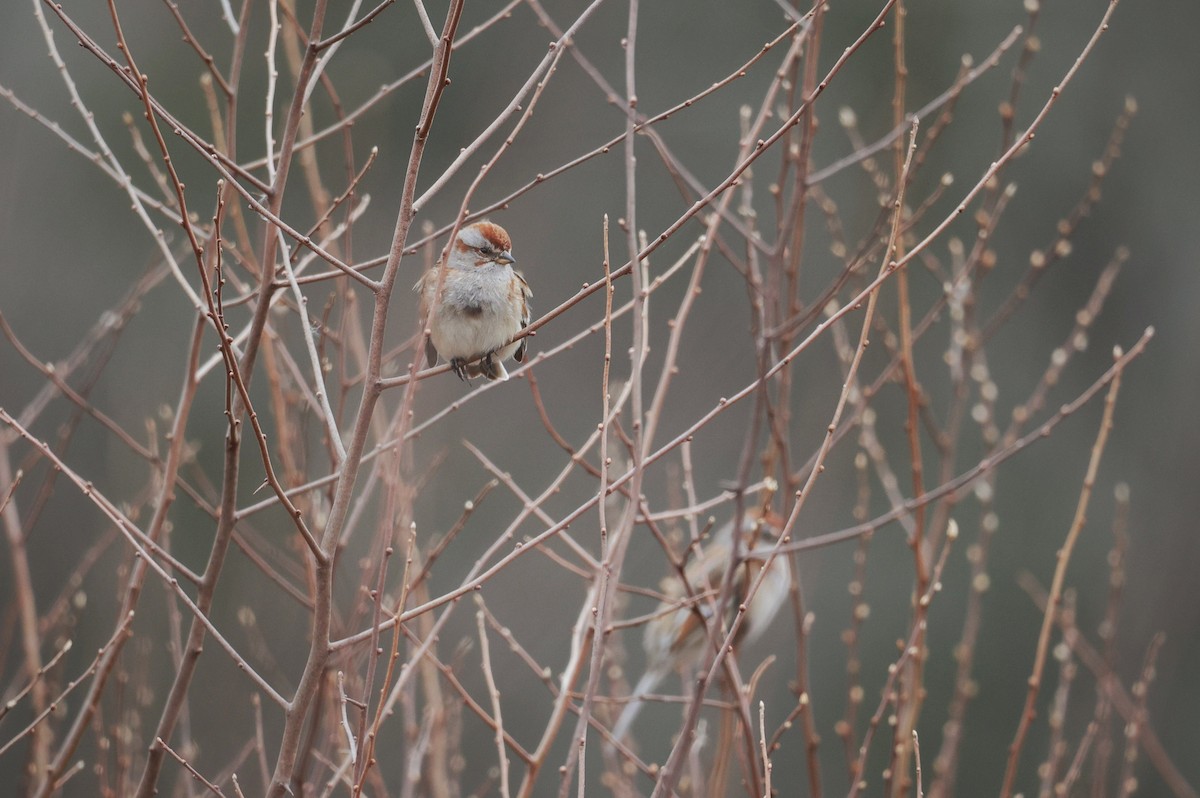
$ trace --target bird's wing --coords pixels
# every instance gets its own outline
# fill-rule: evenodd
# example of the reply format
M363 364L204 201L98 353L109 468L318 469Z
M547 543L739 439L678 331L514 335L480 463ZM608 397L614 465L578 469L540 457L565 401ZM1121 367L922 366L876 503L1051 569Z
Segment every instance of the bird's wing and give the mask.
M431 275L436 275L436 269L432 269L423 273L414 284L412 290L420 294L420 313L424 316L428 314L429 310L427 303L425 294L427 281ZM432 367L436 365L438 358L438 353L430 338L426 336L425 345L425 353L428 366Z
M520 322L522 328L527 327L531 320L531 305L530 300L532 296L532 292L524 278L520 272L513 271L520 283L523 301ZM513 355L514 360L523 363L527 349L528 335L520 340L516 350Z

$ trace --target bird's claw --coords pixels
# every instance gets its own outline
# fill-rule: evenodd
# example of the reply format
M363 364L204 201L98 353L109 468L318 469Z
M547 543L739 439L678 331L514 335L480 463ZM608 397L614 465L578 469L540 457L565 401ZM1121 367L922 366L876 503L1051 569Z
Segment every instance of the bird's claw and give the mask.
M496 353L494 349L470 361L464 358L454 358L450 360L450 365L455 374L462 380L469 382L471 377L482 375L493 381L502 377L507 380L507 376L500 362L495 357Z

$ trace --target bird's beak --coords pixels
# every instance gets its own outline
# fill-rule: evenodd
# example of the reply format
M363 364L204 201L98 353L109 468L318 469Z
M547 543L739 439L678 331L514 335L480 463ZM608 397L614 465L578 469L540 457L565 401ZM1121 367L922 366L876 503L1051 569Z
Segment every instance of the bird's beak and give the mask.
M495 257L495 261L500 264L505 265L515 264L515 260L509 251L504 251Z

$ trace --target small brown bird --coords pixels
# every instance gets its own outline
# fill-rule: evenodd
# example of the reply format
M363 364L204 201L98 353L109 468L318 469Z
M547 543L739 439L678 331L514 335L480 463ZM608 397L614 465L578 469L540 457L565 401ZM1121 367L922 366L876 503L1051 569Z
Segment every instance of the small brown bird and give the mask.
M713 616L724 576L734 552L732 519L721 527L704 548L702 554L685 568L689 592L677 576L669 580L664 590L668 600L661 602L644 630L643 645L647 657L646 669L611 732L618 741L628 733L642 705L642 699L670 672L696 666L702 661L708 641L708 623ZM748 589L765 565L765 560L746 553L780 534L779 517L747 512L742 525L741 540L737 553L742 559L733 576L733 592L724 608L728 623L742 603ZM747 614L739 631L738 641L753 641L766 629L786 598L791 580L788 558L781 554L772 561L761 584L748 605Z
M515 262L508 233L498 225L484 220L461 228L445 259L418 280L413 289L421 292L423 313L427 314L430 333L426 343L426 356L429 366L435 365L439 356L447 360L461 380L482 375L490 380L509 379L503 361L510 358L522 363L526 352L527 339L509 343L518 332L529 324L531 291L521 274L511 267ZM439 274L444 275L438 296Z

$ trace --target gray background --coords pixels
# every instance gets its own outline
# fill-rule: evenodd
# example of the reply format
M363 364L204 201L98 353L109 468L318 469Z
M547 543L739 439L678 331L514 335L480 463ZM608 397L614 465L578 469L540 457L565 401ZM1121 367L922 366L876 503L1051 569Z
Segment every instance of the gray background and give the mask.
M1119 673L1128 684L1154 631L1168 634L1149 701L1153 726L1191 783L1200 783L1200 602L1196 598L1200 457L1195 410L1200 342L1197 200L1200 51L1194 43L1200 12L1194 3L1127 1L1026 155L1007 172L1019 191L995 238L999 261L991 298L997 302L1081 193L1127 94L1140 108L1099 205L1074 236L1074 253L1048 276L990 352L1003 412L1026 395L1116 246L1132 251L1084 355L1067 371L1051 405L1072 398L1107 366L1113 344L1131 345L1149 324L1158 335L1126 376L1091 512L1069 576L1079 591L1080 626L1092 635L1103 610L1113 484L1124 480L1131 488L1129 577L1122 616ZM157 255L114 183L9 104L0 102L0 310L40 359L60 358ZM1096 402L1000 474L997 499L1001 521L977 669L981 692L972 709L960 772L960 793L994 790L1015 723L1040 616L1014 582L1024 568L1047 584L1077 496L1100 411ZM616 151L522 197L495 219L508 227L541 313L567 298L582 282L598 278L601 214L624 212L620 154ZM653 114L723 76L782 27L772 2L645 3L639 31L639 108ZM459 53L425 164L423 185L501 108L542 55L549 36L520 8L512 22ZM95 402L132 431L174 397L191 320L170 281L151 294L95 395ZM448 468L471 476L429 499L429 524L446 523L485 476L455 442L467 436L534 485L553 467L555 447L520 432L533 418L524 386L478 401L420 440L418 455L449 449ZM518 144L480 192L488 201L622 130L622 117L567 58ZM919 106L948 86L964 52L981 59L1025 15L1019 2L909 2L909 108ZM831 724L842 712L848 546L806 558L807 596L818 616L812 676L829 697L816 701L830 793L839 792L845 772ZM378 105L355 128L360 161L370 145L381 146L380 162L364 183L373 205L353 240L357 258L385 251L420 89L413 85ZM155 2L122 3L128 34L158 96L191 124L206 130L194 61L165 10ZM889 28L855 57L817 108L824 128L813 158L821 166L850 151L835 122L839 105L853 104L868 138L889 129L891 86ZM349 108L408 68L424 44L407 5L400 2L347 46L330 70ZM712 185L729 171L738 105L757 102L771 69L760 69L660 131L704 183ZM31 2L0 8L0 82L83 139L32 17ZM1000 138L995 104L1006 94L1014 55L969 90L927 176L952 169L958 197L995 156ZM1051 0L1038 23L1044 50L1033 66L1016 117L1026 123L1090 35L1105 3ZM878 593L864 674L868 708L907 611L902 601L910 564L894 530L877 538L870 583ZM687 341L675 407L662 433L671 435L712 403L710 398L685 399L695 385L741 386L752 374L742 343L696 335ZM62 579L54 551L97 534L103 522L63 485L31 546L39 597L57 595ZM79 86L116 149L129 153L119 113L138 110L135 98L52 22ZM116 495L138 489L146 475L101 430L85 422L71 457L76 467ZM946 652L959 627L960 607L935 610L923 749L933 758L952 668ZM802 361L797 413L811 417L811 435L797 447L814 446L838 387L827 347ZM685 208L649 147L641 144L639 224L654 235ZM612 2L579 35L579 46L620 87L625 6ZM741 443L737 424L729 421L698 443L697 479L708 496L733 474ZM594 412L599 382L578 377L567 357L538 372L545 393ZM836 3L825 30L823 66L864 27L876 3ZM261 55L252 45L244 91L242 154L261 153ZM0 346L0 406L20 408L41 382L5 343ZM853 487L833 484L806 511L801 534L845 527ZM76 673L112 627L100 577L91 617L83 616L69 670ZM857 169L828 183L851 224L871 218L873 196ZM203 463L219 463L220 389L209 385L190 435L204 440ZM697 313L720 313L725 302L745 300L736 274L715 264ZM285 660L305 621L291 605L262 622L277 657ZM198 159L174 143L196 210L210 214L212 178ZM182 11L222 64L227 33L199 2L183 2ZM71 3L70 12L109 49L114 40L103 5ZM598 317L594 299L583 317L544 328L533 349L544 349ZM546 589L568 597L545 609L569 619L578 603L573 583L556 573ZM443 378L420 395L420 413L459 395L460 387ZM461 178L424 212L441 223L452 213L466 184ZM529 561L496 584L496 595L520 594L537 570ZM254 571L235 562L227 575L231 593L254 590ZM513 631L531 635L540 623L513 598ZM204 679L238 681L228 663L211 656ZM962 596L961 550L946 578L948 595ZM583 415L558 419L573 441L593 422ZM801 784L799 760L778 765L777 780ZM1156 775L1142 766L1142 795L1166 794ZM1044 755L1040 723L1025 753L1028 767ZM492 4L468 3L464 31L491 11ZM200 706L193 723L220 722L219 707ZM565 24L582 5L563 2L550 9ZM630 574L648 585L662 569L656 562ZM830 471L848 475L849 448L835 455ZM337 155L328 158L330 186L342 186ZM8 624L11 594L0 587L0 621ZM1090 707L1090 680L1076 686L1081 708ZM810 286L823 284L821 257L815 253ZM657 301L660 315L672 307L678 284ZM510 721L538 728L540 712L523 719L518 707ZM0 548L0 586L9 579L7 548ZM189 555L199 565L207 545L204 532ZM472 632L466 613L446 639ZM506 519L517 505L505 496L495 506ZM0 764L0 784L11 779L11 756ZM62 407L37 430L51 436ZM594 338L580 348L583 362L598 351ZM482 547L461 551L463 570ZM134 157L123 162L147 186ZM15 653L10 651L4 684L12 680ZM335 2L328 30L345 13ZM217 610L232 618L238 599ZM916 281L918 297L937 289ZM409 330L398 314L397 341ZM293 184L297 213L307 208ZM481 730L468 740L490 746ZM406 314L413 299L398 291ZM17 726L0 726L1 741Z

